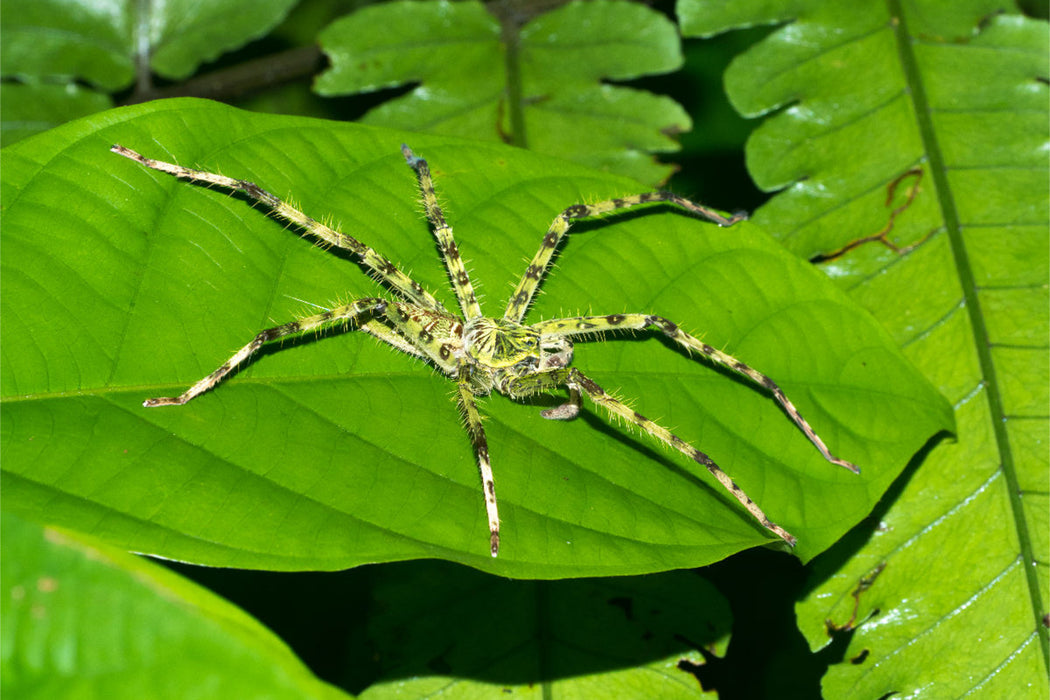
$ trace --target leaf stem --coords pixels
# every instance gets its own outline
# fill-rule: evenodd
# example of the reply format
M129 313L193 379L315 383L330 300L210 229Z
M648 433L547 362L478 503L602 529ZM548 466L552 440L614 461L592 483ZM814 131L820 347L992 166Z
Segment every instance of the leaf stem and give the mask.
M148 82L148 67L145 87L139 86L123 104L134 104L162 98L193 96L224 101L234 100L261 89L315 74L320 69L323 57L318 46L305 46L269 55L197 77L167 88L154 89Z
M136 83L134 91L134 95L147 94L152 91L150 59L151 55L151 45L149 31L152 6L150 0L139 0L136 4L135 29L134 33L135 45L135 63Z
M503 99L504 103L501 111L509 116L510 124L509 134L500 130L506 142L517 147L528 148L523 106L523 89L520 62L520 31L529 17L516 8L516 4L512 1L505 0L491 6L501 25L501 37L504 47L504 62L506 78L506 87Z

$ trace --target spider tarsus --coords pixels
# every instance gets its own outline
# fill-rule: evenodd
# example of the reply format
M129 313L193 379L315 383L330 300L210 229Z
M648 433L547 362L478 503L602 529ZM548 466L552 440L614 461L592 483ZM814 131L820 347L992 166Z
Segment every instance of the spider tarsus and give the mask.
M577 417L580 410L580 406L570 402L549 409L541 410L540 415L544 418L552 420L571 420Z
M402 153L407 162L411 167L416 168L418 164L425 161L420 157L415 155L414 153L408 145L403 143L401 146Z
M848 461L838 458L833 458L827 460L834 464L843 467L855 474L860 474L861 470L858 466Z
M498 556L500 543L499 532L492 532L490 536L490 547L491 555L494 559Z
M156 398L152 398L146 399L143 403L143 407L154 407L170 405L181 405L185 403L185 401L181 401L178 397L160 397Z
M110 149L110 151L136 161L148 166L147 159L143 156L132 150L120 144L113 144Z

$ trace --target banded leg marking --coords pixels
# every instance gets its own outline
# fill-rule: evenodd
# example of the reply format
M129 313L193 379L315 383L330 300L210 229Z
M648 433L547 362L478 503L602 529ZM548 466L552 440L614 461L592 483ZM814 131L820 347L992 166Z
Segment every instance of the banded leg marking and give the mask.
M199 381L178 397L161 397L148 399L142 404L146 407L152 407L172 405L183 405L212 388L220 382L232 371L251 357L267 342L280 338L320 328L335 323L347 323L362 315L381 313L389 303L385 300L376 298L364 298L319 314L310 316L262 331L213 372ZM371 332L381 339L386 339L373 331Z
M577 204L569 207L555 218L544 237L540 248L531 261L518 285L509 300L503 319L520 322L533 298L542 279L548 270L554 252L569 230L573 220L598 217L617 211L640 205L662 202L672 204L725 228L747 218L746 212L737 212L727 218L711 209L669 192L652 192L598 202L593 204Z
M275 216L299 227L308 234L326 243L353 252L362 264L371 270L382 280L406 299L424 307L444 312L444 308L436 298L401 270L398 266L369 246L346 234L336 231L286 203L254 183L144 157L138 153L119 144L111 146L111 151L135 161L146 167L184 179L204 183L242 192L250 198L268 207Z
M492 469L490 460L487 440L480 415L465 372L461 371L458 383L458 403L476 455L483 491L490 535L490 552L492 557L498 557L500 542L499 528L500 523Z
M467 319L482 317L482 313L474 289L455 242L452 229L446 221L435 192L432 176L427 161L415 155L408 146L403 144L402 152L407 162L416 172L427 217L431 224L432 232L438 243L440 251L462 311Z
M524 377L510 382L511 389L519 396L542 392L558 386L567 386L571 391L580 392L613 415L618 416L636 425L652 437L683 454L707 469L732 496L764 527L792 546L796 545L796 538L783 528L769 519L761 508L707 455L659 424L649 419L606 392L595 382L575 368L567 368Z
M739 360L703 342L683 331L674 323L660 316L641 314L614 314L605 316L584 316L543 321L532 325L543 336L567 337L571 338L617 330L643 330L649 328L658 329L688 351L696 351L718 364L737 373L770 392L775 400L827 461L855 473L860 473L860 468L848 461L834 456L792 402L772 379Z

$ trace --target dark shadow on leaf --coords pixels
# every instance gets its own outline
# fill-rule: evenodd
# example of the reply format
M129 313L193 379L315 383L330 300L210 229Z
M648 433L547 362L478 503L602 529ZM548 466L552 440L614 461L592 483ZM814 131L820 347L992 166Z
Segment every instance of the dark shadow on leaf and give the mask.
M710 646L729 632L731 621L725 602L709 582L694 572L676 572L638 577L552 581L506 580L448 562L419 561L368 567L346 572L284 574L265 572L228 571L167 564L241 604L291 644L319 676L356 694L376 682L399 683L436 675L508 686L535 684L617 670L627 670ZM344 658L369 659L349 677L345 676Z

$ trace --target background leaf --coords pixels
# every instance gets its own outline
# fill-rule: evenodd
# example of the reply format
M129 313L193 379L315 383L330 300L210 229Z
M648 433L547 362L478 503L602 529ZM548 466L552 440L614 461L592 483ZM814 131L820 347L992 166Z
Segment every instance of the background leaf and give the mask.
M238 198L183 183L107 153L115 141L156 156L252 179L361 235L452 304L432 241L417 208L414 180L397 147L405 139L431 160L461 246L484 290L498 300L517 278L554 214L573 202L630 193L631 182L513 149L294 118L253 115L204 101L178 100L107 112L4 150L3 486L6 505L34 518L79 528L129 549L213 565L285 569L337 569L373 561L439 556L509 575L542 578L664 570L708 563L769 538L713 484L658 448L590 413L569 424L544 421L529 407L496 396L484 402L504 524L504 549L498 562L490 559L473 455L449 398L450 384L426 367L352 333L275 347L227 384L188 407L145 411L142 398L177 392L211 370L260 329L332 300L375 293L375 286L351 264L300 239ZM576 365L701 445L777 520L800 538L798 555L812 558L866 514L910 456L935 432L951 427L946 404L899 356L883 333L819 276L746 224L727 232L668 211L583 226L569 239L531 319L579 311L649 310L679 320L777 379L833 448L865 467L860 478L825 463L766 395L648 337L579 347Z
M0 84L0 103L4 112L0 121L0 145L8 145L28 136L45 131L67 121L112 107L112 102L108 96L79 86L75 83L59 84L25 84L7 82Z
M759 5L682 1L680 10L685 31L699 35L752 24L786 23L734 62L725 79L730 98L744 115L775 114L756 130L748 145L749 168L763 188L787 188L754 216L803 257L823 256L826 272L879 319L906 353L955 404L959 439L936 446L869 524L816 564L811 592L799 607L799 624L815 647L828 643L827 623L853 630L847 659L829 671L823 687L830 698L901 695L1046 697L1048 676L1046 612L1050 598L1047 466L1048 305L1047 44L1047 24L1008 13L1000 2L892 2L887 5L811 2Z
M105 93L125 90L134 83L137 90L149 90L153 73L167 80L185 79L205 63L271 30L284 16L297 0L168 0L161 2L122 0L108 4L84 0L6 0L0 34L0 76L4 79L0 113L4 146L77 117L112 107L113 98Z
M319 37L333 67L318 77L314 88L322 95L331 96L418 83L412 90L369 111L363 123L492 141L503 141L634 178L649 185L666 180L674 168L656 163L649 153L678 151L673 135L692 128L689 117L674 100L637 89L601 83L675 70L683 63L676 28L666 17L642 5L614 0L570 3L525 22L514 3L442 2L395 2L369 7L334 22Z
M162 3L140 3L130 0L109 4L80 0L8 0L5 4L4 40L0 49L3 76L16 76L32 82L45 78L82 79L97 87L109 90L127 87L133 81L137 57L148 56L151 69L164 78L179 79L190 75L199 65L268 31L283 18L296 0L210 0L205 3L194 0L167 0Z
M60 697L159 698L267 697L272 698L339 698L348 696L318 681L280 640L245 613L203 589L153 563L68 531L41 527L5 512L2 518L2 611L0 627L3 645L1 690L8 697L51 699Z

